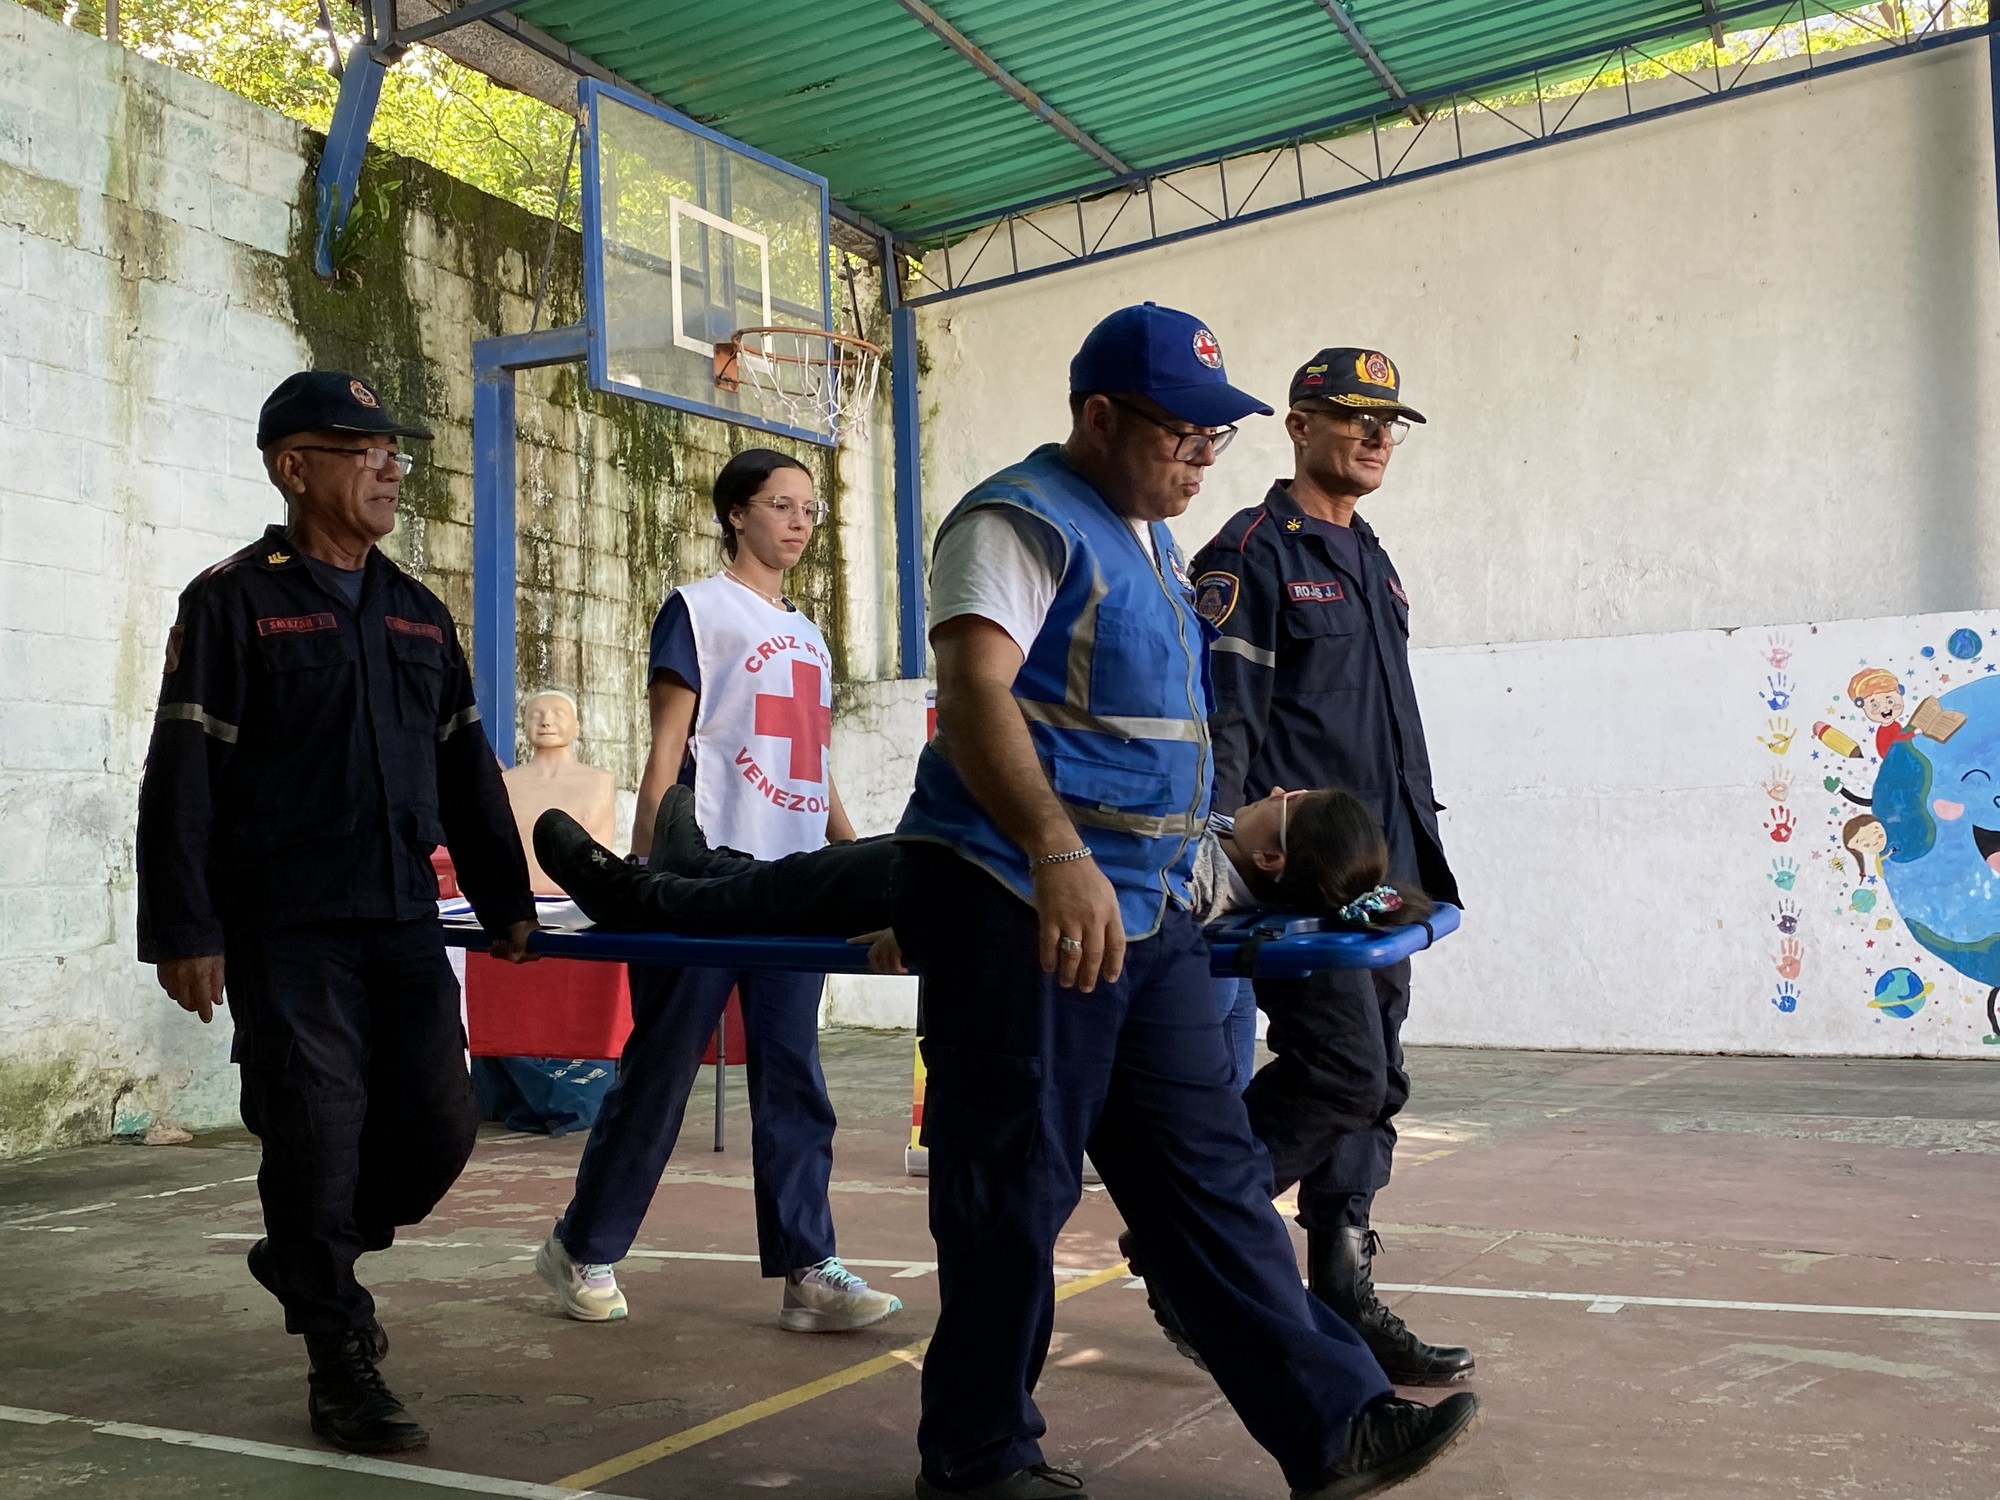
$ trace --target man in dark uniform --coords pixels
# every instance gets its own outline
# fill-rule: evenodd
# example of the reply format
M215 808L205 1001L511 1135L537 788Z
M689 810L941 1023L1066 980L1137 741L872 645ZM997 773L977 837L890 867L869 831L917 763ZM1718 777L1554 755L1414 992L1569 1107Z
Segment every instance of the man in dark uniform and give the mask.
M1276 482L1261 504L1236 515L1195 559L1197 607L1220 634L1211 644L1217 810L1229 811L1278 787L1344 787L1376 811L1388 840L1391 879L1417 883L1437 901L1460 903L1440 841L1429 762L1408 662L1408 597L1389 558L1354 506L1380 486L1395 446L1422 416L1402 403L1395 366L1379 351L1338 347L1320 352L1293 376L1285 427L1295 450L1295 477ZM1470 1351L1426 1345L1377 1300L1372 1285L1371 1199L1389 1179L1397 1114L1409 1096L1398 1032L1409 1007L1408 960L1381 970L1327 970L1304 980L1257 980L1275 1059L1254 1078L1245 1095L1254 1130L1272 1154L1278 1188L1297 1182L1312 1290L1357 1328L1397 1384L1442 1385L1472 1374Z
M520 961L535 920L525 858L451 617L439 599L375 548L392 527L407 459L395 440L431 434L393 421L365 381L330 371L291 375L264 404L257 438L268 474L286 499L289 522L197 577L181 595L138 803L138 949L172 999L207 1023L228 990L244 1122L264 1146L258 1182L268 1236L250 1249L250 1271L284 1306L287 1330L307 1339L312 1428L349 1452L386 1452L420 1445L427 1437L376 1371L388 1343L352 1267L359 1254L388 1247L397 1227L419 1223L458 1178L477 1131L456 984L440 938L431 852L448 843L464 889L495 942L494 955Z

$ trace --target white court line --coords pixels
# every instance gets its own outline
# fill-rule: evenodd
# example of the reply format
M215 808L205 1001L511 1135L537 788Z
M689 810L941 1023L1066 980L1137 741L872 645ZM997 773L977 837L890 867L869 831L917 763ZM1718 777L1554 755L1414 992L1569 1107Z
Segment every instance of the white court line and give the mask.
M1592 1313L1611 1313L1623 1306L1640 1306L1949 1320L2000 1322L2000 1312L1840 1305L1797 1304L1774 1302L1657 1297L1604 1293L1577 1293L1377 1282L1376 1291L1490 1298L1584 1303Z
M97 1420L65 1414L0 1406L0 1421L37 1426L76 1422L107 1436L167 1444L303 1466L316 1467L517 1500L568 1500L604 1493L390 1462L356 1455L313 1450L172 1429Z

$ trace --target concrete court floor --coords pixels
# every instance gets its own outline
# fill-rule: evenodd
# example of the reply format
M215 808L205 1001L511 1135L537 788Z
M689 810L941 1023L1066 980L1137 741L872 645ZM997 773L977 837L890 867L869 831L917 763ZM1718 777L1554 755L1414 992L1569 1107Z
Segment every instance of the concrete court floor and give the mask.
M2000 1068L1975 1062L1795 1060L1419 1049L1397 1180L1380 1201L1384 1282L1434 1284L1486 1295L1390 1294L1423 1334L1476 1347L1487 1425L1442 1468L1396 1492L1410 1500L1582 1500L1869 1496L1993 1500L2000 1482ZM922 1184L901 1175L910 1040L851 1031L826 1035L827 1070L841 1118L834 1203L846 1256L905 1264L867 1270L903 1294L907 1310L875 1331L811 1338L776 1330L777 1291L742 1260L639 1256L623 1268L634 1314L620 1325L582 1326L556 1317L527 1260L567 1195L581 1139L518 1138L490 1128L460 1186L414 1238L362 1263L395 1342L386 1372L436 1434L414 1463L454 1472L456 1492L553 1496L552 1482L920 1340L936 1311ZM0 1411L0 1497L267 1496L425 1500L455 1492L436 1484L280 1461L254 1449L321 1450L302 1422L302 1355L240 1259L257 1227L254 1142L228 1131L179 1147L105 1146L0 1165L1 1406L89 1419L40 1424ZM1283 1481L1200 1372L1170 1351L1122 1275L1063 1302L1042 1395L1053 1459L1080 1462L1103 1500L1283 1496ZM604 1494L712 1498L782 1489L818 1500L885 1500L909 1495L918 1379L906 1359L881 1358L879 1372L599 1482ZM734 1082L728 1152L710 1152L703 1097L639 1242L645 1251L747 1257L755 1247L741 1083ZM1115 1263L1116 1212L1088 1192L1058 1251L1063 1266L1095 1270ZM92 1422L173 1429L180 1442L152 1441ZM1905 1309L1890 1315L1837 1314L1827 1306Z

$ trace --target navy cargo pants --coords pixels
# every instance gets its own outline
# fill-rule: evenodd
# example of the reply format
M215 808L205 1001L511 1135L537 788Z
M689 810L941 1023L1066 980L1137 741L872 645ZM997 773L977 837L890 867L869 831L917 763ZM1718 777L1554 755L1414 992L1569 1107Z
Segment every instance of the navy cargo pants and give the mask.
M263 1145L258 1184L268 1242L268 1271L293 1334L337 1333L367 1323L374 1301L354 1276L358 1255L390 1246L396 1228L421 1222L457 1179L476 1141L477 1112L466 1063L458 989L436 921L347 920L304 926L230 931L225 938L225 978L245 1124Z
M635 1025L580 1161L573 1198L555 1233L577 1263L616 1263L629 1252L674 1147L702 1057L734 985L740 993L751 1113L754 1194L762 1272L768 1278L813 1265L837 1253L828 1196L836 1121L818 1059L818 1006L824 976L773 971L668 968L632 965L629 976Z
M902 845L894 889L894 926L912 968L922 975L930 1222L938 1250L941 1311L923 1369L919 1446L925 1478L943 1490L966 1491L1041 1461L1045 1424L1032 1399L1051 1337L1054 1306L1053 1245L1081 1195L1081 1160L1086 1146L1123 1218L1147 1247L1147 1263L1250 1434L1275 1456L1292 1486L1316 1485L1344 1451L1351 1419L1392 1388L1360 1338L1304 1291L1288 1231L1271 1203L1270 1160L1251 1132L1210 985L1206 944L1187 912L1170 909L1158 935L1129 945L1122 978L1087 995L1061 989L1039 968L1036 913L984 872L938 845Z
M1271 1154L1277 1191L1298 1183L1298 1222L1310 1231L1369 1226L1373 1196L1389 1182L1397 1133L1393 1122L1411 1094L1399 1036L1410 1002L1410 962L1406 960L1377 970L1323 970L1303 979L1255 980L1256 1000L1269 1016L1267 1042L1275 1057L1250 1082L1244 1098L1255 1131Z

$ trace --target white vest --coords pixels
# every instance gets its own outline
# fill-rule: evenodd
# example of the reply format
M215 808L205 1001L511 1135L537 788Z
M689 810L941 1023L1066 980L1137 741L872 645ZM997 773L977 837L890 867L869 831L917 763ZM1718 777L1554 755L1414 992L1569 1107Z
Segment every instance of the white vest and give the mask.
M695 813L710 845L731 847L767 860L824 846L830 804L831 658L820 630L803 613L781 609L727 576L720 575L678 589L690 613L701 682L691 747L697 765Z

